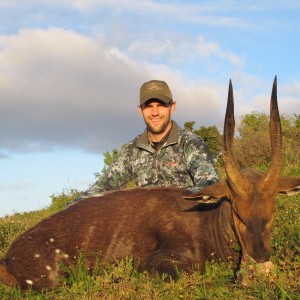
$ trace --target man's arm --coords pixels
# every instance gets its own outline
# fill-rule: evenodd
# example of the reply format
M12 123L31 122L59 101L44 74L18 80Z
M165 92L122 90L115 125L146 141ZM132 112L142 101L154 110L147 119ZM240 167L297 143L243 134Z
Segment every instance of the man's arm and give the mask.
M117 190L123 188L127 183L131 181L132 175L132 169L130 163L130 159L132 159L131 143L130 143L123 146L120 151L116 159L109 168L109 169L105 171L102 175L98 177L97 181L93 184L85 191L78 197L69 204L73 204L78 201L97 194L108 191L113 190Z

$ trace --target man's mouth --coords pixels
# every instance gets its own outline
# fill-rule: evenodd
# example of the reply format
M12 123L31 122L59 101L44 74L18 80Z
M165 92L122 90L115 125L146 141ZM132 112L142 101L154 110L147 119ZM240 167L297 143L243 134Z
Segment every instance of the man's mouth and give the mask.
M161 122L162 118L153 118L152 117L151 122L156 123Z

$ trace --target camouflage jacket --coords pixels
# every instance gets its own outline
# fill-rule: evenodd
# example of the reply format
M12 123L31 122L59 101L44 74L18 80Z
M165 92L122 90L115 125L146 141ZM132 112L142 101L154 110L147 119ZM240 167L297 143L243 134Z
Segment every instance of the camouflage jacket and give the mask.
M173 125L169 135L166 141L159 150L155 150L149 143L147 129L140 135L130 142L124 145L120 151L116 160L104 175L100 176L96 182L86 191L82 194L82 198L106 191L124 188L129 182L133 181L137 187L166 186L171 186L191 188L196 190L219 180L218 175L206 145L200 137L193 133L181 128L173 121Z

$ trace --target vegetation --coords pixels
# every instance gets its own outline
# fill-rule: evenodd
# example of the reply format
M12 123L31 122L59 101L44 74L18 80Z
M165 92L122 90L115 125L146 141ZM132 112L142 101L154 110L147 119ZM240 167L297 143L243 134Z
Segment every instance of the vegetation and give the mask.
M276 276L268 280L255 280L251 286L243 287L235 282L233 272L228 265L217 261L207 264L205 274L201 274L197 269L190 275L179 272L179 281L164 282L163 278L149 277L147 273L139 273L134 269L130 258L124 260L113 266L108 266L104 269L97 269L91 274L84 268L82 260L78 260L78 265L70 271L70 277L64 281L63 286L50 292L39 293L32 291L24 293L15 288L8 288L0 283L0 299L120 299L243 299L300 299L300 286L299 282L300 274L300 195L288 197L282 196L277 197L276 213L271 241L272 253L271 259L276 265ZM235 150L241 166L247 165L265 170L271 153L266 145L269 139L268 132L268 120L267 115L256 113L241 117ZM52 195L52 202L50 206L40 211L17 214L0 218L0 258L4 257L9 246L17 236L43 219L63 209L66 204L78 196L78 191L70 190L58 195ZM283 173L288 176L300 176L299 164L300 158L300 116L296 115L291 118L282 117L282 125L284 138L285 160ZM107 166L113 161L114 156L106 152ZM207 128L207 130L199 130L199 135L216 130ZM223 174L222 165L219 166L221 174ZM193 121L189 128L193 131Z
M107 151L103 153L104 159L104 166L101 172L101 175L100 173L96 173L95 176L98 177L105 173L107 170L112 164L116 159L118 155L118 151L117 149L113 149L111 154L109 151Z
M184 125L185 129L186 129L193 132L201 137L205 142L213 158L216 159L220 156L222 148L222 136L216 126L207 126L209 127L202 126L197 130L194 129L194 125L195 123L194 121L192 122L186 122Z
M251 114L247 114L241 117L237 130L238 134L236 139L235 148L236 156L241 167L250 167L259 168L263 170L268 167L270 160L271 147L269 137L269 119L268 115L261 113L254 112ZM281 121L283 138L283 142L285 154L284 168L283 173L292 176L298 173L300 157L300 115L294 115L293 117L281 116Z

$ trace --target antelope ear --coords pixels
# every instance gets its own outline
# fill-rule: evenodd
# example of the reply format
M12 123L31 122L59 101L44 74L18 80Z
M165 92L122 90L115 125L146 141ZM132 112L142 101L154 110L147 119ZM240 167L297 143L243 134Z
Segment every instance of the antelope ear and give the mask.
M280 177L278 183L277 188L277 192L281 194L284 194L289 196L300 193L300 178L290 177Z
M224 180L217 183L205 187L198 192L187 196L185 196L182 198L189 200L195 201L199 203L217 203L221 201L223 199L227 199L231 198L229 196L230 192L227 183L228 182Z

